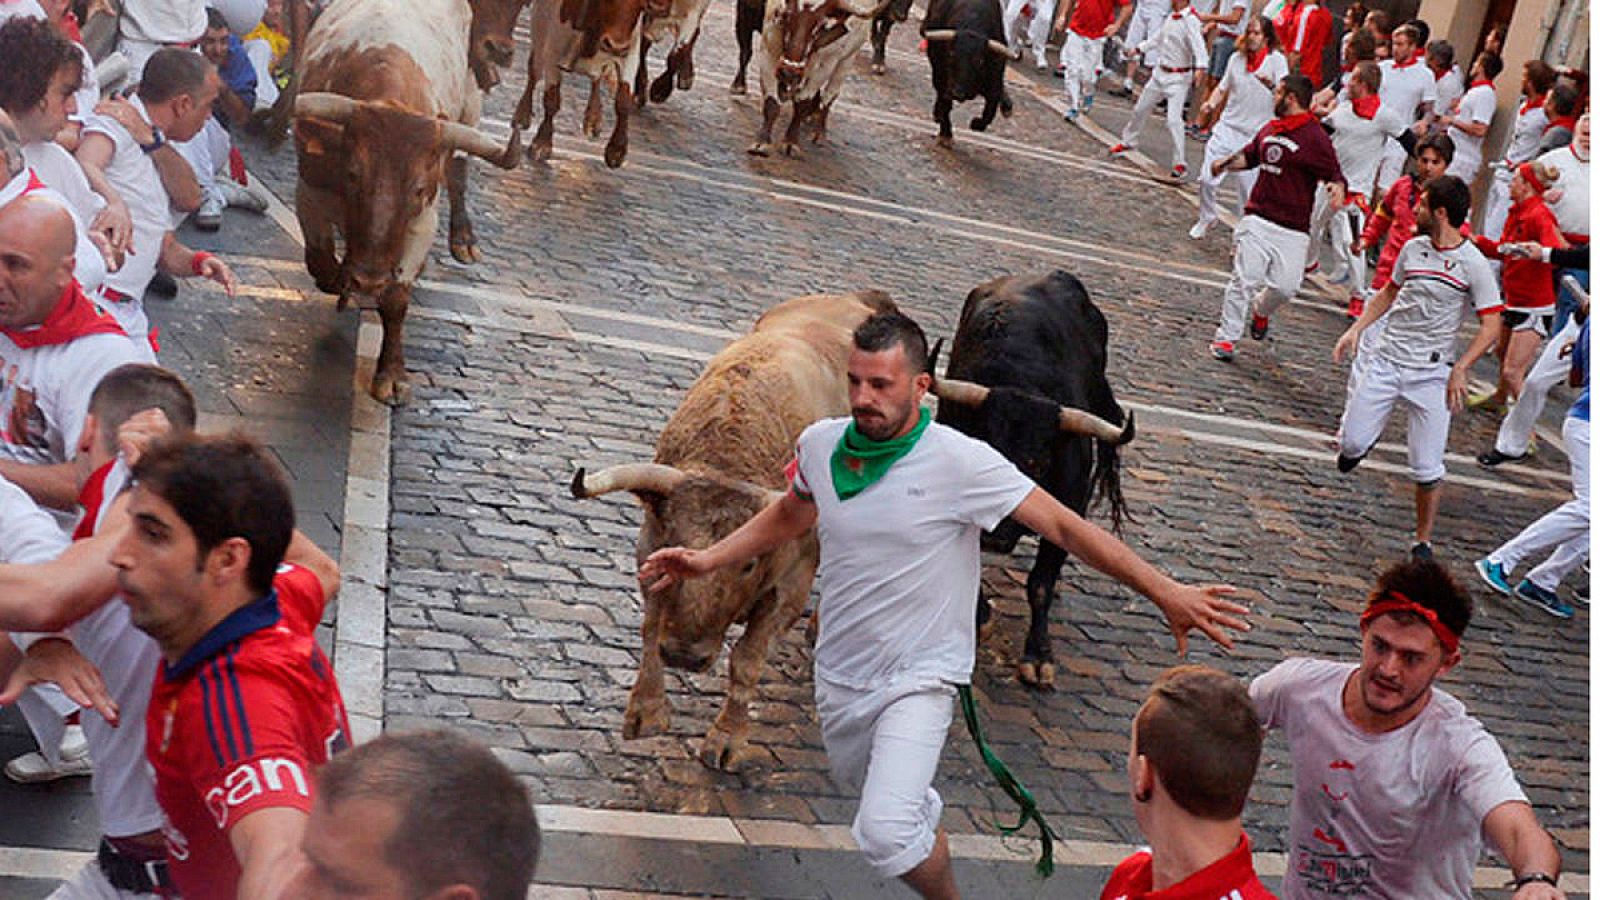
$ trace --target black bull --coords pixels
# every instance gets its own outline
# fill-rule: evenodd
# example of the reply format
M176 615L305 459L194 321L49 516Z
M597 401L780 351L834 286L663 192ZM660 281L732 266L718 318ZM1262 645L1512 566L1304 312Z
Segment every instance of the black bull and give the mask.
M985 102L982 112L969 123L974 131L983 131L991 124L997 111L1009 117L1013 107L1005 89L1005 69L1008 58L1001 8L998 0L932 0L922 26L936 98L932 114L939 127L939 142L949 144L953 139L950 115L953 105L982 96Z
M937 420L992 445L1051 495L1082 516L1094 497L1108 504L1114 531L1119 529L1126 512L1120 486L1118 447L1133 438L1133 419L1117 405L1106 377L1108 324L1077 277L1058 270L1044 276L1007 276L976 287L966 299L951 349L946 374L935 389L940 397ZM1054 662L1047 625L1066 551L1042 540L1025 588L1031 616L1018 676L1028 683L1047 688L1054 682ZM1009 518L982 539L985 550L1009 553L1028 529ZM1066 431L1064 421L1082 419L1085 412L1099 419L1097 437ZM987 600L979 596L979 626L990 616Z

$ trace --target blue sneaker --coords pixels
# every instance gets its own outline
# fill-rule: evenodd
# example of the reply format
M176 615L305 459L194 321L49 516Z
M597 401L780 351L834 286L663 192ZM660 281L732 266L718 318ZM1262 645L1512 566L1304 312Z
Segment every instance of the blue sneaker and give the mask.
M1495 562L1488 558L1476 560L1475 567L1482 580L1498 593L1508 596L1512 594L1512 588L1507 579L1502 564Z
M1091 111L1094 103L1095 96L1092 92L1082 99L1081 108L1082 112L1086 114Z
M1515 588L1513 595L1540 608L1551 615L1563 619L1570 619L1575 615L1572 607L1560 599L1558 595L1535 584L1525 578Z
M1064 120L1069 123L1075 123L1078 119L1080 114L1078 109L1068 109L1064 114Z

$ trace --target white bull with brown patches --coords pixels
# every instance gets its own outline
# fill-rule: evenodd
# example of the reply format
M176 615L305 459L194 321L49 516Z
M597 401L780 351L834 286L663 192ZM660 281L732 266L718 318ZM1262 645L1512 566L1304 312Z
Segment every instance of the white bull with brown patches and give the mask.
M654 463L619 465L588 475L580 468L571 487L580 499L619 490L633 491L646 511L637 546L639 561L661 546L708 547L742 525L786 490L785 468L801 430L819 419L849 414L846 368L854 329L872 313L895 309L888 297L876 291L838 296L815 296L792 299L763 314L751 334L733 343L713 358L661 433ZM661 733L667 728L671 711L663 689L663 667L705 672L715 662L731 625L745 625L730 654L728 698L700 748L700 760L712 768L735 769L748 758L748 711L773 638L787 630L804 608L818 563L816 538L810 534L743 565L653 591L643 590L642 663L626 709L622 736L631 739Z
M300 94L295 101L295 132L299 169L295 209L304 235L306 264L319 289L380 311L384 338L370 390L382 402L405 402L409 393L403 355L403 323L412 287L426 261L437 230L438 188L448 183L451 255L466 263L480 259L464 201L468 153L509 168L516 164L517 135L506 146L476 128L481 102L468 51L474 12L468 0L338 0L319 16L307 40Z
M869 39L873 19L887 0L767 0L762 36L763 57L760 70L763 99L763 121L756 141L747 152L767 157L774 150L772 132L783 105L792 105L791 119L780 149L786 155L799 156L798 137L802 123L812 122L814 143L825 141L828 112L842 89L851 61Z

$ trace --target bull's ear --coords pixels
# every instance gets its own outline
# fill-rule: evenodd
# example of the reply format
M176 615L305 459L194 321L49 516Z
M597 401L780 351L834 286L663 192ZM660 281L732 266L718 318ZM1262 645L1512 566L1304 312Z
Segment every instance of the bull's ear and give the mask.
M942 349L943 338L938 338L927 358L927 362L925 368L925 372L929 375L937 379L937 366L938 358Z

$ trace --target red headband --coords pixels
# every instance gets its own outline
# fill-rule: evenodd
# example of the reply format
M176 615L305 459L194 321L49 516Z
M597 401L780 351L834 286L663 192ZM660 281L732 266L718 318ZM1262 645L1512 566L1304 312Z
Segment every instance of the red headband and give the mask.
M1538 195L1542 196L1548 188L1540 179L1532 163L1524 162L1518 166L1517 172L1534 191Z
M1441 622L1434 610L1425 607L1418 604L1399 592L1391 590L1371 603L1361 616L1359 625L1364 629L1376 618L1385 614L1395 612L1408 612L1421 617L1429 626L1447 653L1455 653L1459 649L1460 637Z

